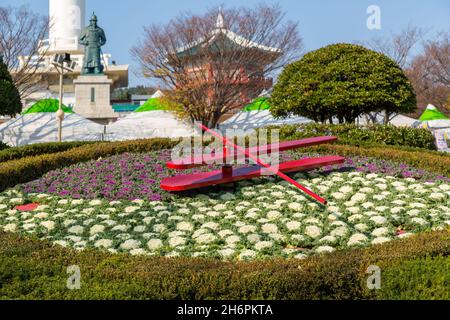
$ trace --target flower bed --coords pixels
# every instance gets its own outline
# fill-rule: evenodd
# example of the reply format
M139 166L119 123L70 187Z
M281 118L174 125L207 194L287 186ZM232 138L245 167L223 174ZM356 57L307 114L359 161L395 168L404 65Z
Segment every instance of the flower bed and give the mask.
M102 198L110 200L127 200L144 199L155 201L173 198L170 194L161 190L159 186L162 178L179 173L166 168L165 163L170 160L171 152L167 150L142 154L131 154L127 153L103 159L96 160L49 172L41 178L23 185L23 192L28 193L49 193L63 197L91 199ZM414 168L405 164L398 164L383 160L365 157L349 157L343 165L335 166L330 166L313 171L316 172L323 172L336 170L341 171L355 171L369 173L381 173L392 176L417 179L421 181L430 181L441 180L450 182L450 178L445 177ZM296 152L282 153L282 160L286 161L319 155ZM202 170L214 170L214 165L209 165ZM188 170L182 173L197 172L200 170Z
M130 154L128 153L85 163L81 163L65 168L49 172L39 179L23 185L24 192L47 193L56 194L63 197L65 196L77 199L81 198L88 199L103 198L111 200L122 200L147 199L151 201L157 201L168 195L160 190L159 183L162 178L169 175L168 171L165 167L165 163L170 157L170 151L155 152L144 154Z
M161 201L138 200L134 201L124 200L116 201L80 199L69 199L47 194L24 195L20 190L10 190L0 195L0 226L6 231L30 235L49 240L56 244L81 249L92 247L117 252L129 252L136 255L145 254L173 257L178 255L191 257L204 256L225 259L260 259L278 257L301 259L314 254L346 248L378 244L430 229L443 229L450 224L450 183L436 178L434 182L424 181L431 179L423 172L414 172L422 176L422 180L365 172L376 169L370 165L350 173L343 167L343 172L295 174L295 178L330 200L328 208L320 207L283 182L270 177L239 183L236 193L220 192ZM38 202L42 204L34 212L20 212L12 208L26 202Z

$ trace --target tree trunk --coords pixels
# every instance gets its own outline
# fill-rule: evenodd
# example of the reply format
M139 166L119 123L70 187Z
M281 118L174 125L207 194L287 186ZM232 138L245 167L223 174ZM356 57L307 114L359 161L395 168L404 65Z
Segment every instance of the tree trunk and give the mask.
M385 113L384 122L385 125L388 125L390 121L390 115L393 113L389 113L386 109Z

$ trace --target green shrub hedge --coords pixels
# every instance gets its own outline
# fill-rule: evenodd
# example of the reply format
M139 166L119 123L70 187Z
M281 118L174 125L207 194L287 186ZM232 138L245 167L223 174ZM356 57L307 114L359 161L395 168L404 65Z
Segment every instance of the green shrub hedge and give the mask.
M103 157L129 152L143 152L159 150L171 148L178 144L178 140L162 139L153 139L149 140L140 140L112 143L106 143L90 144L75 148L62 152L47 154L31 157L27 157L15 160L0 163L0 192L18 184L28 182L40 177L49 171L81 162L85 162Z
M314 123L305 125L288 125L280 127L280 140L291 140L317 136L330 135L337 136L340 144L360 146L381 145L404 146L416 148L422 148L436 151L435 140L431 132L426 129L404 128L395 127L391 125L373 125L366 127L359 127L353 124L333 125L327 125Z
M437 267L447 265L450 249L450 232L445 230L420 234L409 238L367 248L340 251L299 261L282 259L250 262L225 262L207 259L179 258L139 257L122 254L114 255L94 250L79 251L52 246L45 242L25 239L13 234L0 233L0 297L8 299L229 299L283 299L288 300L311 299L366 299L412 297L419 299L430 297L445 298L445 287L448 283L448 268L438 272ZM371 264L381 267L381 291L374 291L367 289L367 269ZM67 266L79 265L81 273L81 290L67 290L66 285L68 276ZM398 292L399 288L406 291L413 290L415 292ZM408 276L408 269L414 272ZM401 285L403 280L410 281Z
M0 151L0 163L3 162L17 159L45 154L49 154L56 153L68 150L77 147L85 145L94 143L98 144L100 142L63 142L61 143L48 143L34 144L25 146L9 148L5 149Z
M428 257L424 257L400 261L392 265L387 266L385 271L381 288L377 295L381 299L424 300L450 300L450 256L446 256Z

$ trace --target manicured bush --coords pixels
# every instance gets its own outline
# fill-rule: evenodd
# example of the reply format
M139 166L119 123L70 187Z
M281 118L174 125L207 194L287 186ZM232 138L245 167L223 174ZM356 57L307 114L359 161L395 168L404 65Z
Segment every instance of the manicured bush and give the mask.
M416 97L411 84L402 70L395 62L386 56L358 45L346 44L334 44L306 54L302 59L287 66L281 74L270 98L271 110L275 116L286 116L290 114L304 116L322 123L335 117L341 122L354 122L360 115L376 111L385 110L388 114L413 112L416 108Z
M305 125L288 125L280 127L280 140L291 140L317 136L328 135L338 136L340 144L362 146L385 145L405 146L415 148L422 148L432 150L436 150L435 139L429 130L403 127L396 127L389 125L373 125L366 127L359 127L353 124L331 125L314 123Z
M393 265L388 265L386 269L382 274L382 285L380 290L377 294L378 299L432 300L450 300L450 258L447 251L446 256L428 257L424 257L398 262Z
M0 190L4 190L15 185L33 180L52 170L78 163L127 152L142 152L153 151L172 148L179 142L175 140L165 139L152 139L150 140L140 140L112 143L103 143L87 145L57 153L24 158L0 163Z
M63 142L61 143L47 143L35 144L24 146L5 149L0 151L0 163L3 162L12 160L19 159L26 157L35 156L46 154L56 153L68 150L77 147L88 144L98 143L100 142Z
M388 297L392 298L429 296L411 292L395 293L397 270L415 269L415 273L409 279L405 273L402 278L411 282L401 287L407 290L420 288L422 284L427 285L427 292L436 296L445 297L441 287L448 282L440 277L445 275L445 269L435 275L429 273L442 262L448 263L448 254L450 250L450 234L448 230L420 234L408 239L399 240L363 249L346 250L302 260L286 260L280 259L250 262L224 262L216 260L202 259L145 257L120 254L113 255L95 250L77 251L49 245L45 242L24 239L13 234L0 233L0 296L9 299L283 299L288 300L311 299L372 299ZM382 283L387 287L379 292L367 289L367 268L371 265L378 265L382 271ZM68 290L66 286L68 276L66 268L73 265L79 266L81 273L81 290ZM431 261L426 267L416 268L414 264L426 258ZM431 281L440 278L438 282Z

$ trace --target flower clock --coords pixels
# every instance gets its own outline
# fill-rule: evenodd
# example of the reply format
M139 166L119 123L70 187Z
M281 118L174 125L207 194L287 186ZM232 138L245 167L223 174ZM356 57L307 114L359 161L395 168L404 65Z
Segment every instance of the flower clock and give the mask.
M326 197L329 201L328 207L319 206L289 184L275 177L265 177L237 183L235 190L231 193L220 187L210 188L209 192L174 195L161 191L158 186L162 178L173 173L163 166L170 156L169 150L144 154L124 154L76 165L51 172L37 180L0 193L0 229L52 242L55 245L78 249L95 248L115 253L125 252L135 255L206 257L228 260L247 260L279 257L301 259L313 255L350 248L374 245L410 236L417 232L447 228L450 224L450 180L403 165L367 158L348 158L345 163L290 176L312 190ZM312 155L297 153L287 153L287 158Z

